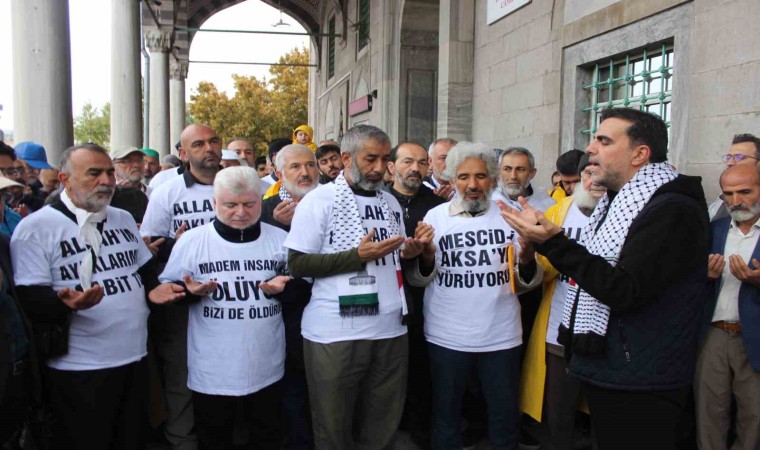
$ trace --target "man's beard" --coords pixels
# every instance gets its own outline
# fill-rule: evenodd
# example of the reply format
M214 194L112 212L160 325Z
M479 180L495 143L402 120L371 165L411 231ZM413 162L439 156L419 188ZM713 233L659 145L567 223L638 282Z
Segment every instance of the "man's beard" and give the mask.
M729 207L729 212L733 220L737 222L743 222L747 221L760 214L760 201L753 203L753 205L749 207L742 205L735 206L733 207Z
M596 198L591 195L589 191L584 188L582 181L576 184L573 195L573 200L577 207L582 210L588 210L593 211L601 198Z
M109 205L114 192L114 188L107 186L100 186L83 195L71 192L71 198L73 202L83 209L90 212L97 212L102 211L105 207ZM108 197L101 197L96 194L108 193Z
M282 180L283 184L287 192L292 196L298 198L302 198L309 192L315 188L318 184L318 180L311 179L311 177L308 178L308 180L311 184L307 187L300 187L298 183L300 182L307 181L305 177L301 177L297 179L296 183L292 183L284 177Z
M367 178L364 174L363 175L358 167L358 165L356 160L353 156L349 170L349 175L352 183L357 187L363 190L370 191L376 191L380 190L383 184L382 176L378 181L372 181Z
M422 176L419 172L415 171L409 171L406 176L402 176L398 171L395 175L395 180L397 181L407 189L411 191L418 191L422 183ZM416 176L417 178L413 180L412 176Z
M520 196L524 194L526 188L521 186L519 187L515 187L507 185L500 177L498 184L499 188L503 195L511 199L515 199Z
M461 205L464 210L472 214L478 213L484 211L488 209L490 205L490 199L492 190L487 191L489 192L481 191L484 193L484 197L481 199L472 200L467 198L467 195L473 191L465 189L464 193L458 193L458 197L460 198Z

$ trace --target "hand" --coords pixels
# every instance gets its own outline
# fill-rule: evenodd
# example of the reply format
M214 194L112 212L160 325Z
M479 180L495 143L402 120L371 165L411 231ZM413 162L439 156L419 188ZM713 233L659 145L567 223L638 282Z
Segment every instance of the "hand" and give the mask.
M147 236L146 236L142 238L145 243L153 256L155 256L158 254L160 245L161 245L165 242L165 238L160 238L155 241L151 242L151 238Z
M289 226L291 225L292 219L298 202L292 201L283 201L274 208L273 213L273 218L278 222L284 225Z
M158 286L149 292L148 297L151 302L157 304L167 304L175 302L185 297L185 288L180 285L173 283L163 283Z
M88 309L98 304L103 299L104 295L103 289L100 285L96 284L95 285L81 292L70 288L64 288L57 291L58 298L70 308L74 310L83 310Z
M725 267L725 260L722 254L710 254L708 258L708 279L714 280L720 277Z
M218 282L212 280L205 283L200 283L192 279L188 274L183 277L187 291L194 295L199 296L204 296L208 295L212 293L216 290Z
M175 235L175 241L179 240L182 235L188 229L188 225L186 221L182 223L182 225L176 230Z
M447 200L451 199L454 193L453 188L451 184L446 183L446 184L441 185L441 187L437 189L434 189L433 192L437 195Z
M276 294L283 292L285 285L293 278L289 276L279 275L267 281L260 282L258 286L265 294L270 296Z
M417 225L414 236L405 239L400 255L404 259L411 259L416 257L421 254L430 261L434 258L435 252L435 245L432 243L434 235L434 230L432 226L421 221Z
M518 237L518 244L520 248L518 257L521 264L527 264L535 260L535 250L532 244L521 237Z
M378 242L372 242L375 232L373 228L368 234L363 237L358 247L358 254L361 261L373 261L383 257L393 252L401 246L405 239L401 236L392 237Z
M19 204L19 207L12 209L17 213L23 218L27 216L28 216L29 212L30 212L26 204Z
M542 212L531 207L523 197L519 197L518 200L524 211L518 211L509 207L503 201L496 201L501 211L501 215L510 226L522 237L527 241L534 243L542 243L554 236L562 232L561 228L551 222L544 216Z
M729 267L730 271L734 277L743 282L747 282L756 286L760 286L760 262L756 259L752 258L752 265L755 268L750 268L739 255L729 255Z

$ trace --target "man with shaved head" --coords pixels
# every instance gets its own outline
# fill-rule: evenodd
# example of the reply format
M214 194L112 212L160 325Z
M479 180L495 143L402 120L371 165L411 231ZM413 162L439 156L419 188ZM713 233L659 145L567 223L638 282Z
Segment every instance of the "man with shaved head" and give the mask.
M708 276L711 280L711 294L704 317L702 341L698 359L695 385L698 445L700 449L725 448L725 440L729 427L732 396L736 398L736 439L731 449L754 449L760 447L760 319L760 174L760 168L753 163L730 165L720 177L721 196L731 216L712 221L712 246L708 264Z
M157 187L152 194L140 231L141 235L154 241L162 238L166 241L159 247L158 258L161 263L166 263L174 244L186 230L206 224L214 220L215 214L213 206L213 182L220 169L222 143L215 130L203 124L194 124L185 128L181 134L179 152L188 165L182 175L170 179ZM158 341L160 356L163 360L163 374L168 413L165 428L166 437L175 449L194 450L196 445L191 393L187 386L187 328L188 312L187 305L168 305L165 310L166 322Z

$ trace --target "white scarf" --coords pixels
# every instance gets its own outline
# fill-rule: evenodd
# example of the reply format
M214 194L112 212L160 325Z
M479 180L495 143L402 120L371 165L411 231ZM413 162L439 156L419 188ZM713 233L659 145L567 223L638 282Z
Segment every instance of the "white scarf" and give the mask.
M589 253L603 257L614 267L617 263L631 224L649 201L656 190L663 185L675 179L677 174L668 163L650 163L639 170L630 181L626 183L611 203L608 196L602 198L583 231L579 242L585 245ZM572 281L564 305L562 323L563 329L572 330L573 335L595 335L605 337L611 309L580 288ZM577 305L574 323L571 323L572 312L576 304L577 295ZM603 224L598 223L604 218Z
M342 172L333 180L337 190L333 200L332 231L334 229L333 237L337 253L358 247L362 239L366 234L355 196ZM395 215L393 215L385 197L385 193L378 189L376 196L380 204L384 216L388 218L388 229L391 236L398 236L400 232L400 227ZM406 315L408 311L403 286L401 282L400 253L397 249L393 258L396 263L396 269L402 306L402 314ZM356 274L349 273L340 276L352 277Z
M86 252L82 260L78 271L80 283L83 289L91 288L94 262L98 257L103 238L101 234L98 230L96 224L105 220L107 215L107 207L101 211L95 212L90 212L75 206L64 188L61 192L60 198L64 205L76 216L77 224L79 228L79 238L85 246L89 247L90 251Z

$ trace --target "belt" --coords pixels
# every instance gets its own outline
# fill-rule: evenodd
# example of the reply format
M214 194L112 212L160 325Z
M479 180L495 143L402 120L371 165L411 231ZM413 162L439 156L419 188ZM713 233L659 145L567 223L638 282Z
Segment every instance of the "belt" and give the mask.
M742 329L740 322L717 321L711 323L711 327L717 328L729 333L736 334L741 333Z

